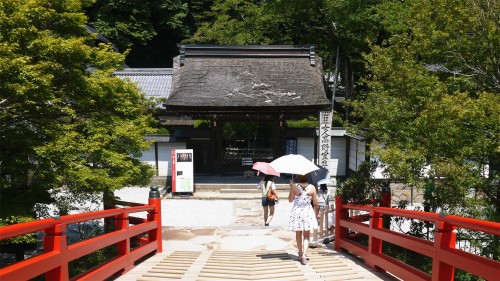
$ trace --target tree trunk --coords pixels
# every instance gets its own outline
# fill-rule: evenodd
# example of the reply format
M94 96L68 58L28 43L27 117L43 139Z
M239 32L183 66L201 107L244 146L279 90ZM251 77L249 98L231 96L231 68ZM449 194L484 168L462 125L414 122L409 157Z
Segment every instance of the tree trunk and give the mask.
M116 207L116 200L113 192L112 192L108 190L104 192L103 193L103 206L104 210L117 208ZM104 219L104 229L105 233L112 232L115 228L114 224L115 222L114 218L109 217Z
M350 57L346 55L344 63L345 71L344 75L345 79L345 91L346 99L348 99L352 98L354 94L353 87L353 80L352 65ZM350 109L347 105L345 108L345 113L344 120L350 120L349 116L350 110Z

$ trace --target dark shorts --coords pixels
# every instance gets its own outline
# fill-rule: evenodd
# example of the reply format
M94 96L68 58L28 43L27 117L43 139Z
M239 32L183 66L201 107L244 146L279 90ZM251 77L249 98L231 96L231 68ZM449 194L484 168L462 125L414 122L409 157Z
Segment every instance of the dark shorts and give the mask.
M275 204L275 202L273 201L266 200L268 199L266 197L262 197L262 206L274 206Z

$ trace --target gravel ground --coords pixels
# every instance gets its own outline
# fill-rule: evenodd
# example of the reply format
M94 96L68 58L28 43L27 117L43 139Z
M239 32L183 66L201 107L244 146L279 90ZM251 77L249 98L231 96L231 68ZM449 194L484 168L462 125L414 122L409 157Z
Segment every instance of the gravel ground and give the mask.
M175 199L164 199L162 202L162 222L163 226L172 227L230 227L236 225L236 217L243 203L246 202L243 207L252 209L256 215L262 217L262 207L259 199L253 200L219 200ZM140 203L147 203L148 200L149 188L144 188L128 187L115 191L115 196L118 196L121 200ZM276 227L287 228L288 224L288 220L292 204L287 201L282 199L275 207L275 215L270 225Z

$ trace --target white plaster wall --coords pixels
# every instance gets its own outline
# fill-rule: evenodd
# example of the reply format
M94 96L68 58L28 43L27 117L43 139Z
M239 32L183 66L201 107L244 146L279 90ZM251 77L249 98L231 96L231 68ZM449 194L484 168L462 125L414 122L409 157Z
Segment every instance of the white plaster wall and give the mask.
M330 165L329 169L330 171L330 176L346 176L346 167L347 155L346 157L347 152L346 147L347 143L347 139L342 137L333 137L331 143L331 152Z

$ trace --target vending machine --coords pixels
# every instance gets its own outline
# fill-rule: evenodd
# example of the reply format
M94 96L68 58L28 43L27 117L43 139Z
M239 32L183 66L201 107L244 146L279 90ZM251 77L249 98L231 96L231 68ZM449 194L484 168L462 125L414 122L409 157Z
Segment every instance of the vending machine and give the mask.
M172 150L172 194L190 193L194 193L194 184L193 161L193 149L182 149L178 150Z

